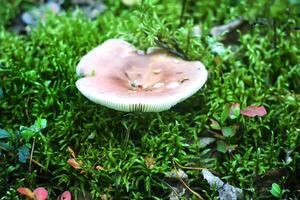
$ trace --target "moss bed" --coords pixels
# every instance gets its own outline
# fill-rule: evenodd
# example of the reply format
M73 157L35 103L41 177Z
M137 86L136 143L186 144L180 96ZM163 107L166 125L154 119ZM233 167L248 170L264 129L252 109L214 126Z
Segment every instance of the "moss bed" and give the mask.
M175 181L181 183L177 180L173 180L166 174L180 168L189 176L186 182L192 190L206 199L218 199L219 195L215 188L209 186L198 168L206 168L226 182L243 190L243 199L300 198L299 148L300 133L300 34L299 1L264 0L259 2L226 0L221 2L206 0L201 1L193 0L186 1L170 0L145 0L141 5L128 7L116 0L103 1L108 8L94 20L88 19L80 10L75 14L67 9L59 15L48 13L46 19L25 35L16 34L10 28L20 13L34 5L31 1L18 1L9 4L4 0L0 0L2 4L0 10L1 17L0 28L0 83L3 93L0 98L0 128L16 136L21 126L29 127L39 118L47 119L47 126L34 137L25 142L34 147L32 157L37 163L32 163L29 159L24 163L20 162L16 152L0 149L0 199L23 199L15 190L22 185L33 189L40 186L47 188L49 192L49 199L56 199L64 190L69 190L76 199L85 196L94 199L168 199ZM93 103L80 94L75 85L77 79L75 69L81 57L94 47L111 38L121 38L141 49L159 45L184 54L188 60L199 60L205 64L209 73L208 81L202 89L190 98L167 111L159 113L127 113L115 111ZM244 27L227 34L218 46L223 51L218 53L211 42L210 29L214 26L227 23L242 16L246 23ZM240 103L242 109L250 105L265 106L268 115L253 118L240 115L234 119L226 117L227 110L234 103ZM235 133L230 137L223 137L221 132L212 128L210 118L218 121L222 127L231 127ZM81 170L75 169L66 161L72 157L68 148L75 152L77 161L81 163ZM276 183L285 191L280 198L273 196L270 192L272 183ZM6 142L17 149L24 139L8 140L0 138L1 142ZM204 147L201 142L204 137L212 137L218 141ZM187 189L181 199L198 199ZM201 27L201 35L192 34L197 24ZM219 143L227 145L224 151ZM181 166L192 167L187 170Z

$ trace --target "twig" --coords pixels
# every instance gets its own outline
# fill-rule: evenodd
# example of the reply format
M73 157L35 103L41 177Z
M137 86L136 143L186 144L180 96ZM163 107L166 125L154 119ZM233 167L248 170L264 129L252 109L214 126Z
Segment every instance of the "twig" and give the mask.
M212 133L215 138L220 139L224 139L224 136L223 136L216 132L211 130L208 130L209 133Z
M155 40L156 45L157 45L161 48L165 50L171 54L172 54L181 58L185 60L187 60L187 56L185 54L179 47L177 43L175 42L176 47L177 45L177 49L173 49L171 48L166 44L158 39ZM174 40L173 41L174 43Z
M174 161L177 166L183 169L194 170L200 171L204 170L208 170L212 172L217 175L218 175L220 174L212 170L207 169L207 168L193 167L184 166L180 164L176 161Z
M196 196L197 196L197 198L201 200L205 200L201 195L190 188L182 179L179 174L179 173L176 168L175 161L173 161L173 163L174 169L180 182L192 193Z
M28 160L30 160L29 165L29 171L31 172L32 161L33 155L35 144L35 136L33 139L33 142L30 155L30 159Z
M32 158L32 162L40 167L44 170L51 174L52 176L52 172L48 169L46 169L46 167L41 164L37 161L33 159Z
M201 171L202 170L207 169L205 168L191 167L183 166L176 161L174 161L176 165L183 169L197 170Z

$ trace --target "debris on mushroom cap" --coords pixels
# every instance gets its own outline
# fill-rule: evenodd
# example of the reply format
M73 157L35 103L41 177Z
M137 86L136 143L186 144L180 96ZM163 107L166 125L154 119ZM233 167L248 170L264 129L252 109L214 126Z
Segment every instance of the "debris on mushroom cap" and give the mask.
M127 111L158 112L166 110L196 93L206 82L208 73L203 64L198 61L186 61L176 57L161 49L152 49L145 54L130 44L120 39L110 39L92 50L83 57L76 68L77 75L82 77L76 82L76 86L82 94L92 101L110 108L122 111Z

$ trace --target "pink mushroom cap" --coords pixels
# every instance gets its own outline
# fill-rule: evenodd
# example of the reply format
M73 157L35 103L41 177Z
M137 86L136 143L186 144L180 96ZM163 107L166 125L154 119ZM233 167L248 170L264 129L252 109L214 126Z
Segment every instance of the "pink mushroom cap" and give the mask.
M158 112L170 109L173 106L191 96L195 93L203 86L207 79L208 73L203 64L198 61L185 61L173 55L162 49L151 48L145 53L137 49L129 43L119 39L110 39L92 50L85 55L78 64L76 69L77 75L84 77L77 80L76 85L80 92L86 97L94 102L116 110L129 112L133 111L152 112Z

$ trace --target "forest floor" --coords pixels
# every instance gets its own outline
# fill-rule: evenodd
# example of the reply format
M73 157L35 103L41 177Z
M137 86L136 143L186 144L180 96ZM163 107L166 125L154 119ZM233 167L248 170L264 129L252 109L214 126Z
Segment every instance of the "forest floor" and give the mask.
M64 191L70 191L74 199L282 199L300 199L300 193L300 54L300 2L296 0L283 1L279 0L254 2L229 0L220 2L208 0L196 1L158 0L144 0L141 4L127 5L129 1L108 0L104 1L53 1L36 3L30 0L19 0L12 3L5 0L0 0L0 181L0 200L24 198L16 190L21 187L34 188L43 187L48 191L48 199L55 199ZM122 38L143 51L151 47L159 47L187 60L200 61L205 65L209 75L206 84L196 94L167 111L158 113L124 112L116 111L94 103L85 98L76 87L76 66L82 57L93 48L111 38Z

